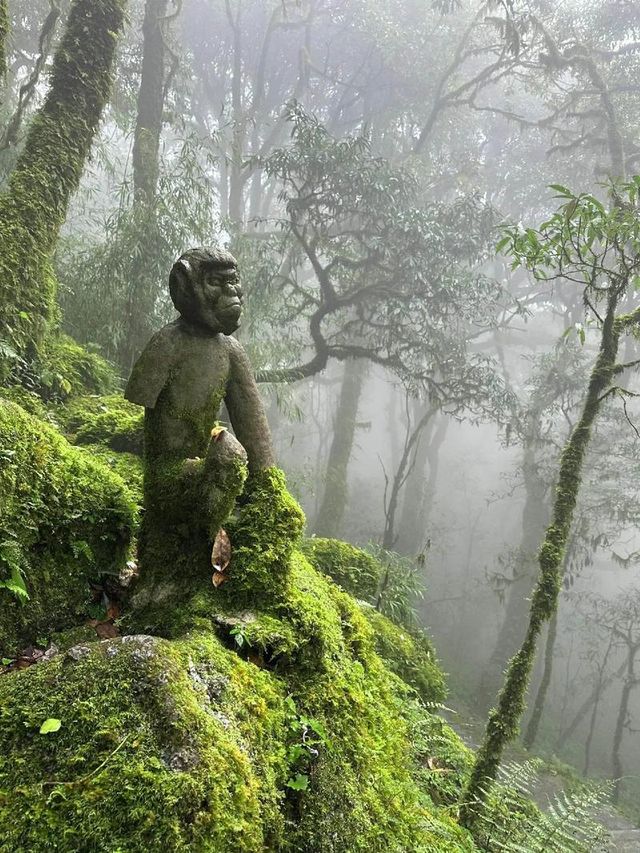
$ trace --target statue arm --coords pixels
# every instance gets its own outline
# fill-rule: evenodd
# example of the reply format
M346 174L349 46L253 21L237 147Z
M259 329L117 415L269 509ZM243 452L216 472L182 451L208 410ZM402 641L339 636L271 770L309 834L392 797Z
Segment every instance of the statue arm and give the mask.
M249 468L251 473L276 465L269 427L264 408L250 363L241 345L233 338L228 338L230 345L230 371L225 400L233 428L236 436L247 452Z
M131 402L149 408L154 408L161 392L166 384L173 361L173 337L170 324L157 332L150 340L135 364L124 392L125 398Z

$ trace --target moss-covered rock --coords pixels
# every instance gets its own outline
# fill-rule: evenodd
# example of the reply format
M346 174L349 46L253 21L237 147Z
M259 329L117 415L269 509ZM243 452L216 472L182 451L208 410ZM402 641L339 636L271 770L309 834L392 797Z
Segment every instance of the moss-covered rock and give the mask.
M105 395L116 390L119 382L115 369L99 355L86 349L67 335L59 332L47 337L41 348L38 361L34 365L37 375L40 395L46 400L64 400L82 395L93 394Z
M72 443L82 445L100 445L111 450L141 456L143 451L144 431L144 415L139 406L129 403L120 393L105 395L83 395L72 399L56 410L56 416L64 432Z
M409 629L404 626L398 626L369 605L362 605L362 611L373 630L376 650L391 670L415 690L425 703L435 703L440 701L446 696L446 688L444 676L437 662L431 640L423 630L416 628Z
M0 679L0 851L129 851L137 853L192 851L259 851L279 848L284 826L281 806L287 774L287 712L283 687L277 680L227 651L213 637L200 635L175 644L149 637L130 637L75 647L51 662ZM40 735L41 723L50 718L61 720L59 731Z
M345 590L359 599L370 600L374 598L384 572L383 565L369 553L346 542L334 539L313 537L302 541L301 548L312 564L317 570L329 576Z
M50 426L35 418L13 403L0 399L0 651L10 657L20 644L47 636L51 631L77 623L84 613L90 592L88 580L97 580L105 573L117 573L124 562L135 525L136 509L130 492L116 474L71 446Z
M289 600L278 616L263 613L228 615L211 613L191 635L171 641L135 636L76 647L51 662L0 678L0 851L30 850L171 851L307 851L419 853L475 850L470 839L431 799L428 779L420 780L419 755L411 740L417 724L407 712L406 688L387 669L373 650L372 631L352 598L316 573L301 555L292 569ZM38 732L47 718L61 720L60 730L46 736ZM283 652L266 660L260 651L274 648L275 637Z

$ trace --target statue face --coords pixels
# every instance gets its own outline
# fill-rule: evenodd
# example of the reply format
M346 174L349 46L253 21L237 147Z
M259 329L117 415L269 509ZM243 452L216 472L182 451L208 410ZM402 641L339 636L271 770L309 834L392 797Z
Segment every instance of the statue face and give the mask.
M222 333L228 335L238 328L242 307L242 293L235 258L225 250L212 247L202 247L186 251L174 265L170 277L170 287L171 297L177 310L188 323L206 330L212 334Z
M242 293L236 268L223 269L211 267L205 269L197 282L194 282L191 318L214 333L230 334L238 328L242 309Z

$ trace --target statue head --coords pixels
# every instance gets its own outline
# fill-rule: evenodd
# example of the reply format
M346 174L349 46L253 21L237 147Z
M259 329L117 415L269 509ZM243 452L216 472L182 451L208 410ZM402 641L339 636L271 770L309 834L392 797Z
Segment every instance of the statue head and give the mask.
M170 294L175 308L188 323L207 330L212 333L230 334L238 328L242 307L242 296L236 260L230 253L223 249L215 247L200 247L189 250L182 254L172 267L169 280Z

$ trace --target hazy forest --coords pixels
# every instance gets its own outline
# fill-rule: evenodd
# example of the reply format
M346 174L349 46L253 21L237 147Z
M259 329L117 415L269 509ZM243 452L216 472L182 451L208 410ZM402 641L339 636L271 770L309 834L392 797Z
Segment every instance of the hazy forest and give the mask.
M640 21L640 1L616 0L0 0L0 853L359 853L640 851Z

